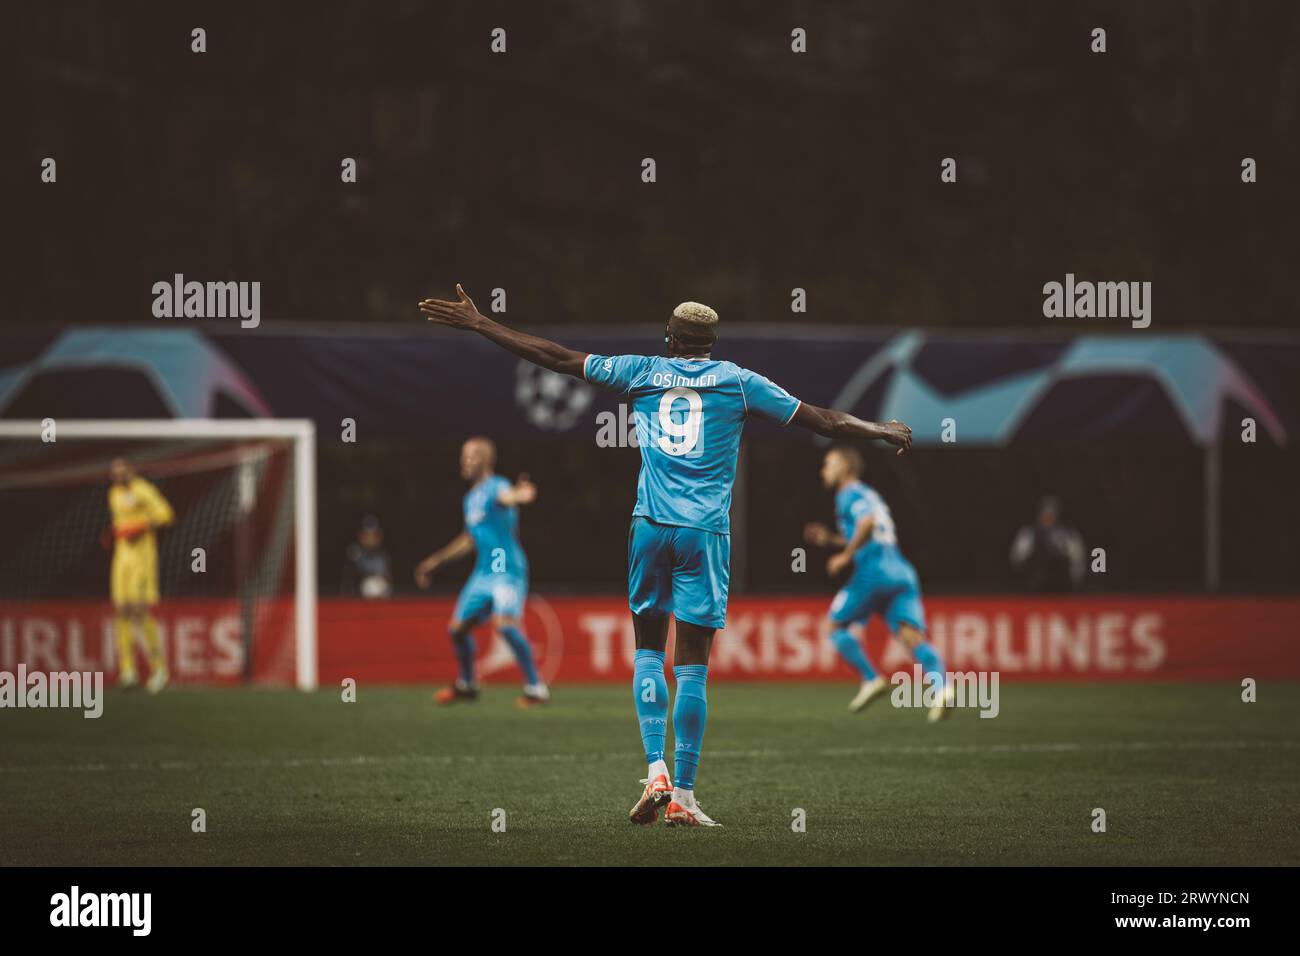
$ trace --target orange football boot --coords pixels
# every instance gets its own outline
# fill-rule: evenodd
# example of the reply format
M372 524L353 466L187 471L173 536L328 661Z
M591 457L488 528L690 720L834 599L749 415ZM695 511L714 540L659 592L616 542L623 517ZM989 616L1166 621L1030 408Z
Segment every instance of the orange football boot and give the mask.
M687 807L674 800L669 802L664 818L665 825L670 826L717 827L723 826L708 817L697 804Z
M657 821L659 807L670 801L673 787L665 774L659 774L652 780L643 781L646 785L641 797L629 813L629 819L634 823L640 825L652 825Z
M434 703L444 706L463 701L472 701L477 700L479 693L477 687L465 685L458 681L452 685L438 690L433 696Z

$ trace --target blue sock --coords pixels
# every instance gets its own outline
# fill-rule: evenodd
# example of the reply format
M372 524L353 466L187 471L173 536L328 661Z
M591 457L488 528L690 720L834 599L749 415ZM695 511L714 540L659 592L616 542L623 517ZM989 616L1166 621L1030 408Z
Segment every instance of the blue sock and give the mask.
M452 629L451 634L456 658L458 663L460 680L465 684L472 685L475 681L475 658L476 646L472 632L468 630L459 633Z
M673 721L676 744L675 757L674 786L687 790L694 789L704 731L707 718L707 702L706 697L707 665L681 665L673 668L677 686L677 690L673 711Z
M647 764L664 759L669 699L668 689L664 669L665 652L646 649L637 649L634 656L634 675L633 686L635 707L646 757Z
M841 657L859 674L862 680L867 681L874 679L877 675L870 663L861 642L845 628L841 628L834 631L831 636L832 641Z
M916 661L921 664L925 680L931 684L937 680L939 688L943 686L943 666L940 656L934 646L928 642L919 642L913 650L913 655Z
M499 628L499 631L510 647L524 675L525 683L530 685L540 683L533 654L530 644L518 628L512 625L506 625Z

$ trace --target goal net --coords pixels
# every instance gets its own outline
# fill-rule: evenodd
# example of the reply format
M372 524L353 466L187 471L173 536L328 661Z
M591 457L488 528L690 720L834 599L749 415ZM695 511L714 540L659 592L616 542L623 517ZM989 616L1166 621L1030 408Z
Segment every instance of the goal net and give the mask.
M110 463L124 457L140 477L154 485L174 511L174 522L156 532L159 600L154 612L172 680L181 683L233 684L251 682L314 688L316 681L316 597L314 426L308 421L249 420L45 421L0 422L0 669L12 671L21 663L30 671L102 670L111 683L117 671L109 570L115 545L108 507Z

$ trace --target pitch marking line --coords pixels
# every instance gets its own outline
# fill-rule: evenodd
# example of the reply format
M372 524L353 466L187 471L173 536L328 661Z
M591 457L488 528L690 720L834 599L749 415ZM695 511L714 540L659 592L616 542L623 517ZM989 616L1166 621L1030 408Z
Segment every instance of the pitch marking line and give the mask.
M362 755L347 757L302 757L206 762L187 760L171 760L114 764L92 763L0 767L0 774L57 772L68 773L162 770L188 772L223 769L298 769L310 767L364 767L389 764L422 764L445 765L460 763L519 762L539 763L602 760L630 760L632 751L615 753L571 753L471 755L401 754L376 756ZM1263 749L1298 747L1300 741L1284 739L1272 741L1227 741L1181 742L1142 741L1089 744L1067 743L960 745L886 745L846 748L822 748L812 752L817 756L828 758L901 755L917 755L1120 752ZM710 750L705 751L708 759L778 759L806 755L810 752L772 749L752 750Z

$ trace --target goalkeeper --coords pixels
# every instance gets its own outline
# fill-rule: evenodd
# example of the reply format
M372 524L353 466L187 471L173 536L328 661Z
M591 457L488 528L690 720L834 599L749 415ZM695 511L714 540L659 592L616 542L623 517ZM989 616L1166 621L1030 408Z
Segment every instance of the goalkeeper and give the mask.
M155 529L170 525L174 518L172 508L154 485L139 476L125 458L115 458L110 465L111 486L108 495L113 542L110 587L115 614L115 630L120 686L128 688L138 685L133 645L137 627L143 636L150 671L147 687L152 694L160 691L168 682L168 673L153 609L158 601L158 561Z

